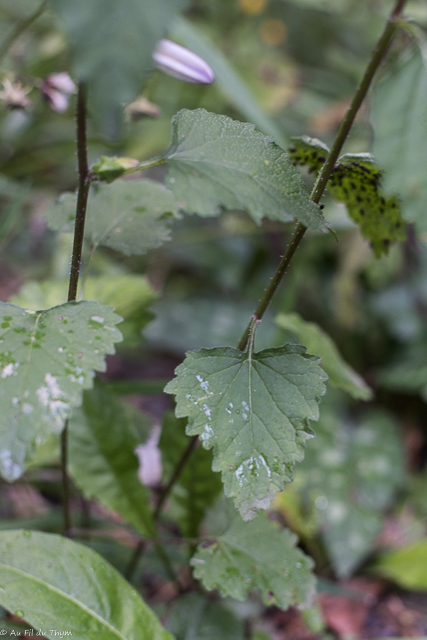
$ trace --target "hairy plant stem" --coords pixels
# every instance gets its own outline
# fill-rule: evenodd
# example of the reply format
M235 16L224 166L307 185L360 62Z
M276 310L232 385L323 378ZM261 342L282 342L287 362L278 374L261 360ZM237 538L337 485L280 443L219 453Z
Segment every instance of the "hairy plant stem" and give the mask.
M86 110L86 97L84 85L80 84L78 88L76 117L77 135L78 181L78 189L74 235L67 302L76 301L82 253L87 205L90 184L87 155ZM68 420L66 420L61 436L61 462L62 476L64 535L69 536L71 528L71 519L69 499L68 458Z
M398 0L387 22L386 26L373 51L368 65L360 83L357 88L350 105L342 121L325 163L320 172L311 193L311 199L318 205L324 192L334 167L352 127L357 114L369 90L376 72L384 59L394 34L398 26L398 20L407 0ZM298 223L289 245L279 264L238 345L238 349L242 351L246 348L253 320L261 320L273 297L307 229L305 225Z
M15 28L0 46L0 62L13 44L27 28L29 28L34 21L37 20L44 11L48 4L48 0L44 0L34 13L24 20L18 24Z
M386 26L373 51L368 65L341 124L326 161L319 174L310 197L318 205L325 190L327 183L347 137L353 125L356 116L368 92L375 74L385 57L394 34L399 25L401 14L407 0L398 0L388 19ZM246 348L251 332L257 323L261 320L275 293L307 229L305 225L298 223L290 243L275 272L240 341L237 348L243 352ZM166 498L177 481L197 442L197 436L193 436L189 442L159 500L156 510L156 516L159 517Z

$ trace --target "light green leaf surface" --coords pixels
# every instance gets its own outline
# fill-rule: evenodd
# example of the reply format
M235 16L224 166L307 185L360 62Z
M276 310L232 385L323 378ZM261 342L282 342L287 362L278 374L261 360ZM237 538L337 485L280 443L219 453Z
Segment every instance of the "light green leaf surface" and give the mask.
M332 385L342 389L356 399L367 400L371 399L373 395L372 391L361 377L345 362L332 339L316 324L304 321L298 314L280 314L276 319L276 323L282 328L294 334L307 349L311 353L321 357L321 365L328 375L328 382Z
M377 257L387 252L390 243L400 240L405 240L406 236L404 222L401 217L399 203L395 196L385 197L382 191L383 172L369 153L345 155L339 159L332 172L327 188L335 200L345 203L349 215L359 226L362 234L370 241L373 251ZM289 151L294 163L308 166L310 170L317 173L325 162L329 149L320 140L305 137L293 139L293 146Z
M57 631L66 631L75 640L172 640L172 636L163 628L155 615L140 598L138 594L118 572L98 554L82 545L57 535L19 530L0 532L0 604L27 622L35 629L42 630L44 636L52 640L59 638Z
M212 602L200 594L190 593L175 600L166 621L166 627L174 636L178 640L245 640L243 622L239 620L227 609L218 602Z
M241 76L233 67L231 63L223 53L217 48L212 40L208 40L196 27L187 20L181 17L174 22L173 33L185 46L205 60L215 73L215 83L232 104L244 117L248 122L252 122L262 132L273 137L276 143L285 148L287 141L283 131L265 112Z
M296 537L288 530L279 530L277 525L262 514L250 523L244 523L238 516L234 518L227 530L214 541L201 544L191 561L195 577L201 580L208 590L218 588L223 596L229 596L239 600L244 600L249 590L254 589L261 592L262 601L268 606L276 605L280 608L285 609L295 604L304 607L311 606L315 591L315 579L312 573L313 561L302 553L296 546Z
M158 183L149 180L133 181L122 181L118 180L110 185L99 185L90 192L85 230L85 238L94 245L107 246L126 255L143 254L148 250L159 246L169 238L171 222L178 214L173 194ZM46 216L49 227L55 231L69 232L73 230L76 210L76 194L66 193L53 205Z
M244 520L252 519L259 508L267 509L275 494L283 488L284 483L292 480L292 469L295 463L302 460L306 440L312 436L308 420L317 420L319 415L318 401L325 390L324 382L326 375L318 364L318 358L306 354L303 346L287 345L276 349L269 349L256 353L244 352L231 348L204 349L188 353L185 361L176 370L177 377L166 386L165 392L176 394L177 416L190 418L187 435L199 435L205 448L214 450L213 471L221 471L226 495L233 498Z
M112 511L117 511L127 522L131 524L144 536L155 537L155 529L149 505L149 494L138 478L139 465L135 450L141 442L141 432L149 433L148 419L135 409L116 398L98 383L93 390L85 393L82 407L75 412L70 422L69 437L69 448L70 470L74 480L87 498L95 498Z
M2 408L0 419L0 467L2 475L10 481L20 476L33 453L35 446L41 444L52 433L58 433L62 430L65 420L70 417L72 408L81 405L83 390L91 387L95 370L105 371L105 355L114 353L114 343L121 340L121 335L115 326L121 319L110 308L94 302L72 302L35 313L7 303L0 303L0 404Z
M90 112L105 134L111 137L117 136L120 130L124 105L135 99L148 72L153 66L152 53L158 41L165 36L167 29L179 11L187 5L186 0L122 0L118 3L114 0L53 0L53 8L59 13L70 41L74 63L74 70L79 79L86 83L90 100Z
M222 487L220 476L212 471L212 452L201 447L194 450L179 477L170 496L170 500L173 512L182 529L183 534L188 537L197 537L199 533L199 527L203 519L206 509L212 506ZM164 418L159 446L162 456L163 481L166 483L170 478L190 442L184 431L188 420L176 418L174 414L169 411Z
M168 163L167 185L174 193L182 209L203 216L219 215L221 208L246 210L258 224L264 216L273 220L288 221L296 219L313 229L325 229L326 223L318 206L310 199L308 191L299 174L292 164L287 153L266 136L256 131L254 125L235 121L225 116L207 112L203 109L189 110L183 109L172 120L172 144L163 156Z
M418 231L427 231L427 219L425 205L427 198L427 147L425 143L427 136L427 76L426 49L420 50L414 47L413 55L408 59L399 60L389 74L377 85L374 95L371 114L374 128L374 153L385 170L384 188L389 192L397 193L402 200L402 208L405 219L416 223Z
M404 483L404 462L402 452L402 444L397 426L388 414L378 411L372 411L357 425L349 424L344 416L337 414L335 406L329 410L322 408L322 415L316 429L316 438L307 450L305 460L299 468L299 483L307 497L305 504L311 504L313 511L317 513L324 541L336 573L341 577L348 577L372 549L375 538L383 524L383 511L389 507L398 488Z
M426 570L427 562L427 539L425 539L405 547L391 550L383 554L379 558L370 569L381 576L389 578L405 589L414 590L427 590L427 574Z

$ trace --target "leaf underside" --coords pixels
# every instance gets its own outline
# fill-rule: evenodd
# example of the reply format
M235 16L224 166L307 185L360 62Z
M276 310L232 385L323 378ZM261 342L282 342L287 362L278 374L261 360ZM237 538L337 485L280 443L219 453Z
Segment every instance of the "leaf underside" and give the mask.
M275 494L283 488L285 482L291 481L293 464L303 459L305 442L312 434L308 420L318 420L318 401L325 391L324 380L328 377L318 365L318 358L306 354L304 346L288 345L276 349L268 349L257 353L243 352L229 347L202 350L188 353L185 362L176 369L177 377L167 385L165 391L176 395L177 417L189 417L187 435L199 435L204 447L214 451L213 471L221 471L226 495L232 497L244 520L252 519L259 508L267 509Z
M255 130L254 125L235 121L228 117L208 112L203 109L189 110L183 109L172 120L172 144L163 156L168 164L167 185L174 193L182 209L203 216L214 216L219 214L223 208L246 210L258 224L264 216L273 220L288 221L296 219L312 229L325 230L326 224L319 208L310 198L306 187L286 152L273 142L271 138Z
M383 173L370 154L348 154L341 157L333 169L327 187L334 199L345 204L350 216L359 226L362 234L370 241L374 253L378 257L387 252L390 244L396 241L406 239L405 225L401 216L399 200L394 196L385 197L381 189ZM295 165L303 165L308 166L311 172L317 173L323 165L329 151L326 145L317 140L305 137L293 139L293 147L288 151Z
M121 319L111 309L95 302L84 301L67 303L44 311L32 312L8 303L0 303L0 404L2 408L0 419L0 469L3 476L11 482L21 475L36 446L45 441L50 434L60 432L66 419L70 417L72 408L81 405L83 390L91 387L95 370L105 371L105 355L114 353L114 343L121 340L121 335L115 326Z

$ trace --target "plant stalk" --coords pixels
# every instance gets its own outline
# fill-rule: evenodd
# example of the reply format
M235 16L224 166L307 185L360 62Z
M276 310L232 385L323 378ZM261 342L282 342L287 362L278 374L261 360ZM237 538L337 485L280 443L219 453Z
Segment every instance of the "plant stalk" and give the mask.
M87 155L87 141L86 122L87 118L86 107L86 93L83 85L79 83L77 98L77 108L76 117L77 135L78 181L78 189L73 247L67 301L72 302L76 300L80 271L88 197L90 184ZM71 519L69 497L68 458L68 420L66 420L61 436L61 458L63 503L64 535L69 537L71 528Z
M325 163L320 171L310 196L315 203L319 204L337 160L353 125L357 114L369 90L376 72L384 59L394 34L397 28L400 15L407 0L398 0L388 19L386 26L383 32L374 48L369 62L361 81L358 86L348 109L340 126ZM269 305L307 229L305 225L298 223L291 241L274 274L239 343L238 348L241 352L245 349L250 333L251 326L254 319L260 321Z

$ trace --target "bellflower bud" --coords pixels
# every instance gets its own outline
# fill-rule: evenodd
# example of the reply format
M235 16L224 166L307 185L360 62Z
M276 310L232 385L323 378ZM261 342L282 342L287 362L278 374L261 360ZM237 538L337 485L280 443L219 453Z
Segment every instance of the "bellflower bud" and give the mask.
M167 39L163 39L158 43L153 55L153 59L157 68L174 77L190 83L210 84L214 81L215 77L213 72L209 65L201 58L187 49Z
M45 79L42 86L42 92L44 96L53 110L59 112L63 112L67 109L70 95L75 92L76 88L74 83L70 77L66 72L49 74Z

